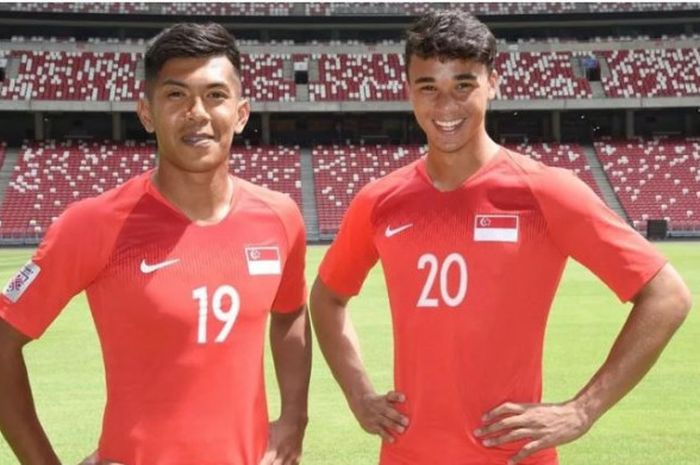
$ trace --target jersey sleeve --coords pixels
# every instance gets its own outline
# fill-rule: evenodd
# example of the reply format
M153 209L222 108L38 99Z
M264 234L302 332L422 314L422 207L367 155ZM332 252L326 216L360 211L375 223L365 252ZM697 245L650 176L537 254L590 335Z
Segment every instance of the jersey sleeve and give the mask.
M372 213L375 203L366 185L354 198L346 211L336 238L328 250L319 268L319 277L326 286L337 294L344 296L353 296L358 294L367 275L378 259L378 253L374 244L374 229L372 223Z
M595 274L623 301L630 301L641 289L661 268L666 262L665 258L644 238L609 208L587 185L571 172L560 169L550 168L546 174L539 176L534 191L545 216L552 239L561 251L581 263Z
M0 296L0 317L20 332L29 337L39 338L73 296L85 289L98 273L100 265L100 241L98 237L96 220L83 205L74 205L66 210L49 228L43 240L28 263L11 278Z
M306 236L303 218L296 204L288 199L288 206L282 210L281 220L283 221L287 237L288 253L278 291L272 306L272 311L281 313L295 311L306 303L307 290L305 276Z

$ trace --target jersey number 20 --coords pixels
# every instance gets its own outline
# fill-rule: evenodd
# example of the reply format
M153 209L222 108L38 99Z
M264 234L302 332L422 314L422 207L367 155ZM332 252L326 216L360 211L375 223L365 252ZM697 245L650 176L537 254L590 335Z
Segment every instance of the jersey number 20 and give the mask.
M215 290L210 301L207 289L205 286L194 289L192 294L194 299L199 302L197 343L202 344L207 343L207 323L210 302L211 303L212 312L216 319L225 324L215 339L216 343L224 342L229 334L234 324L240 309L240 297L235 288L229 285L222 285ZM224 298L228 298L230 307L226 310L223 309Z
M457 253L450 253L441 264L435 254L427 253L420 256L418 260L417 267L419 270L428 269L428 274L419 298L417 304L418 307L423 307L434 308L439 306L439 297L430 297L438 292L432 292L437 279L439 283L439 296L447 307L457 307L464 301L467 290L468 275L466 262L463 256ZM452 267L457 267L458 279L457 290L448 288L448 278Z

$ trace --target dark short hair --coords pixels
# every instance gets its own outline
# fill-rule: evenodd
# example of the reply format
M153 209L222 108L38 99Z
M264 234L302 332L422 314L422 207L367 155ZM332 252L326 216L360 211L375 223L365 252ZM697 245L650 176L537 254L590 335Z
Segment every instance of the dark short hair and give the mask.
M411 57L415 55L423 59L436 58L442 61L455 59L474 60L485 65L490 72L493 68L497 51L495 38L487 26L470 14L465 11L455 9L432 11L419 18L407 31L406 35L405 56L405 63L407 75Z
M234 36L221 25L214 23L203 24L191 23L178 23L164 30L153 39L144 56L146 91L149 92L149 85L157 79L158 74L166 62L173 58L203 58L215 56L227 56L240 78L240 52L236 44Z

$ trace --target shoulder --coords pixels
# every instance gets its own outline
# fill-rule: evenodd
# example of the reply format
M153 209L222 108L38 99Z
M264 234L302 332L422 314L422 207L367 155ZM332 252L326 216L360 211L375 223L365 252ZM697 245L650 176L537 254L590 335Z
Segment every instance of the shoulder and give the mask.
M535 194L558 195L563 195L570 190L576 190L582 187L586 188L585 183L578 178L575 173L567 169L547 165L528 156L510 150L506 150L506 157L509 165L517 174L531 189Z
M385 176L369 182L359 190L352 202L370 203L373 204L381 199L399 191L412 182L417 175L417 166L421 159L419 159L393 171Z
M241 193L258 201L277 214L282 216L285 219L291 219L288 217L300 217L301 213L297 203L287 194L254 184L236 176L236 181L239 185Z

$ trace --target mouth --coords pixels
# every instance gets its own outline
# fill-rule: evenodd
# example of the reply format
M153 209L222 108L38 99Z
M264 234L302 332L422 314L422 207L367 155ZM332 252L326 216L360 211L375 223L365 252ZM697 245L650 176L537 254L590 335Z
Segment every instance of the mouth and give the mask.
M188 145L195 146L206 145L214 140L214 136L207 134L191 134L182 136L181 141Z
M431 120L435 126L440 132L447 133L453 133L457 131L461 127L465 120L465 118L449 120Z

